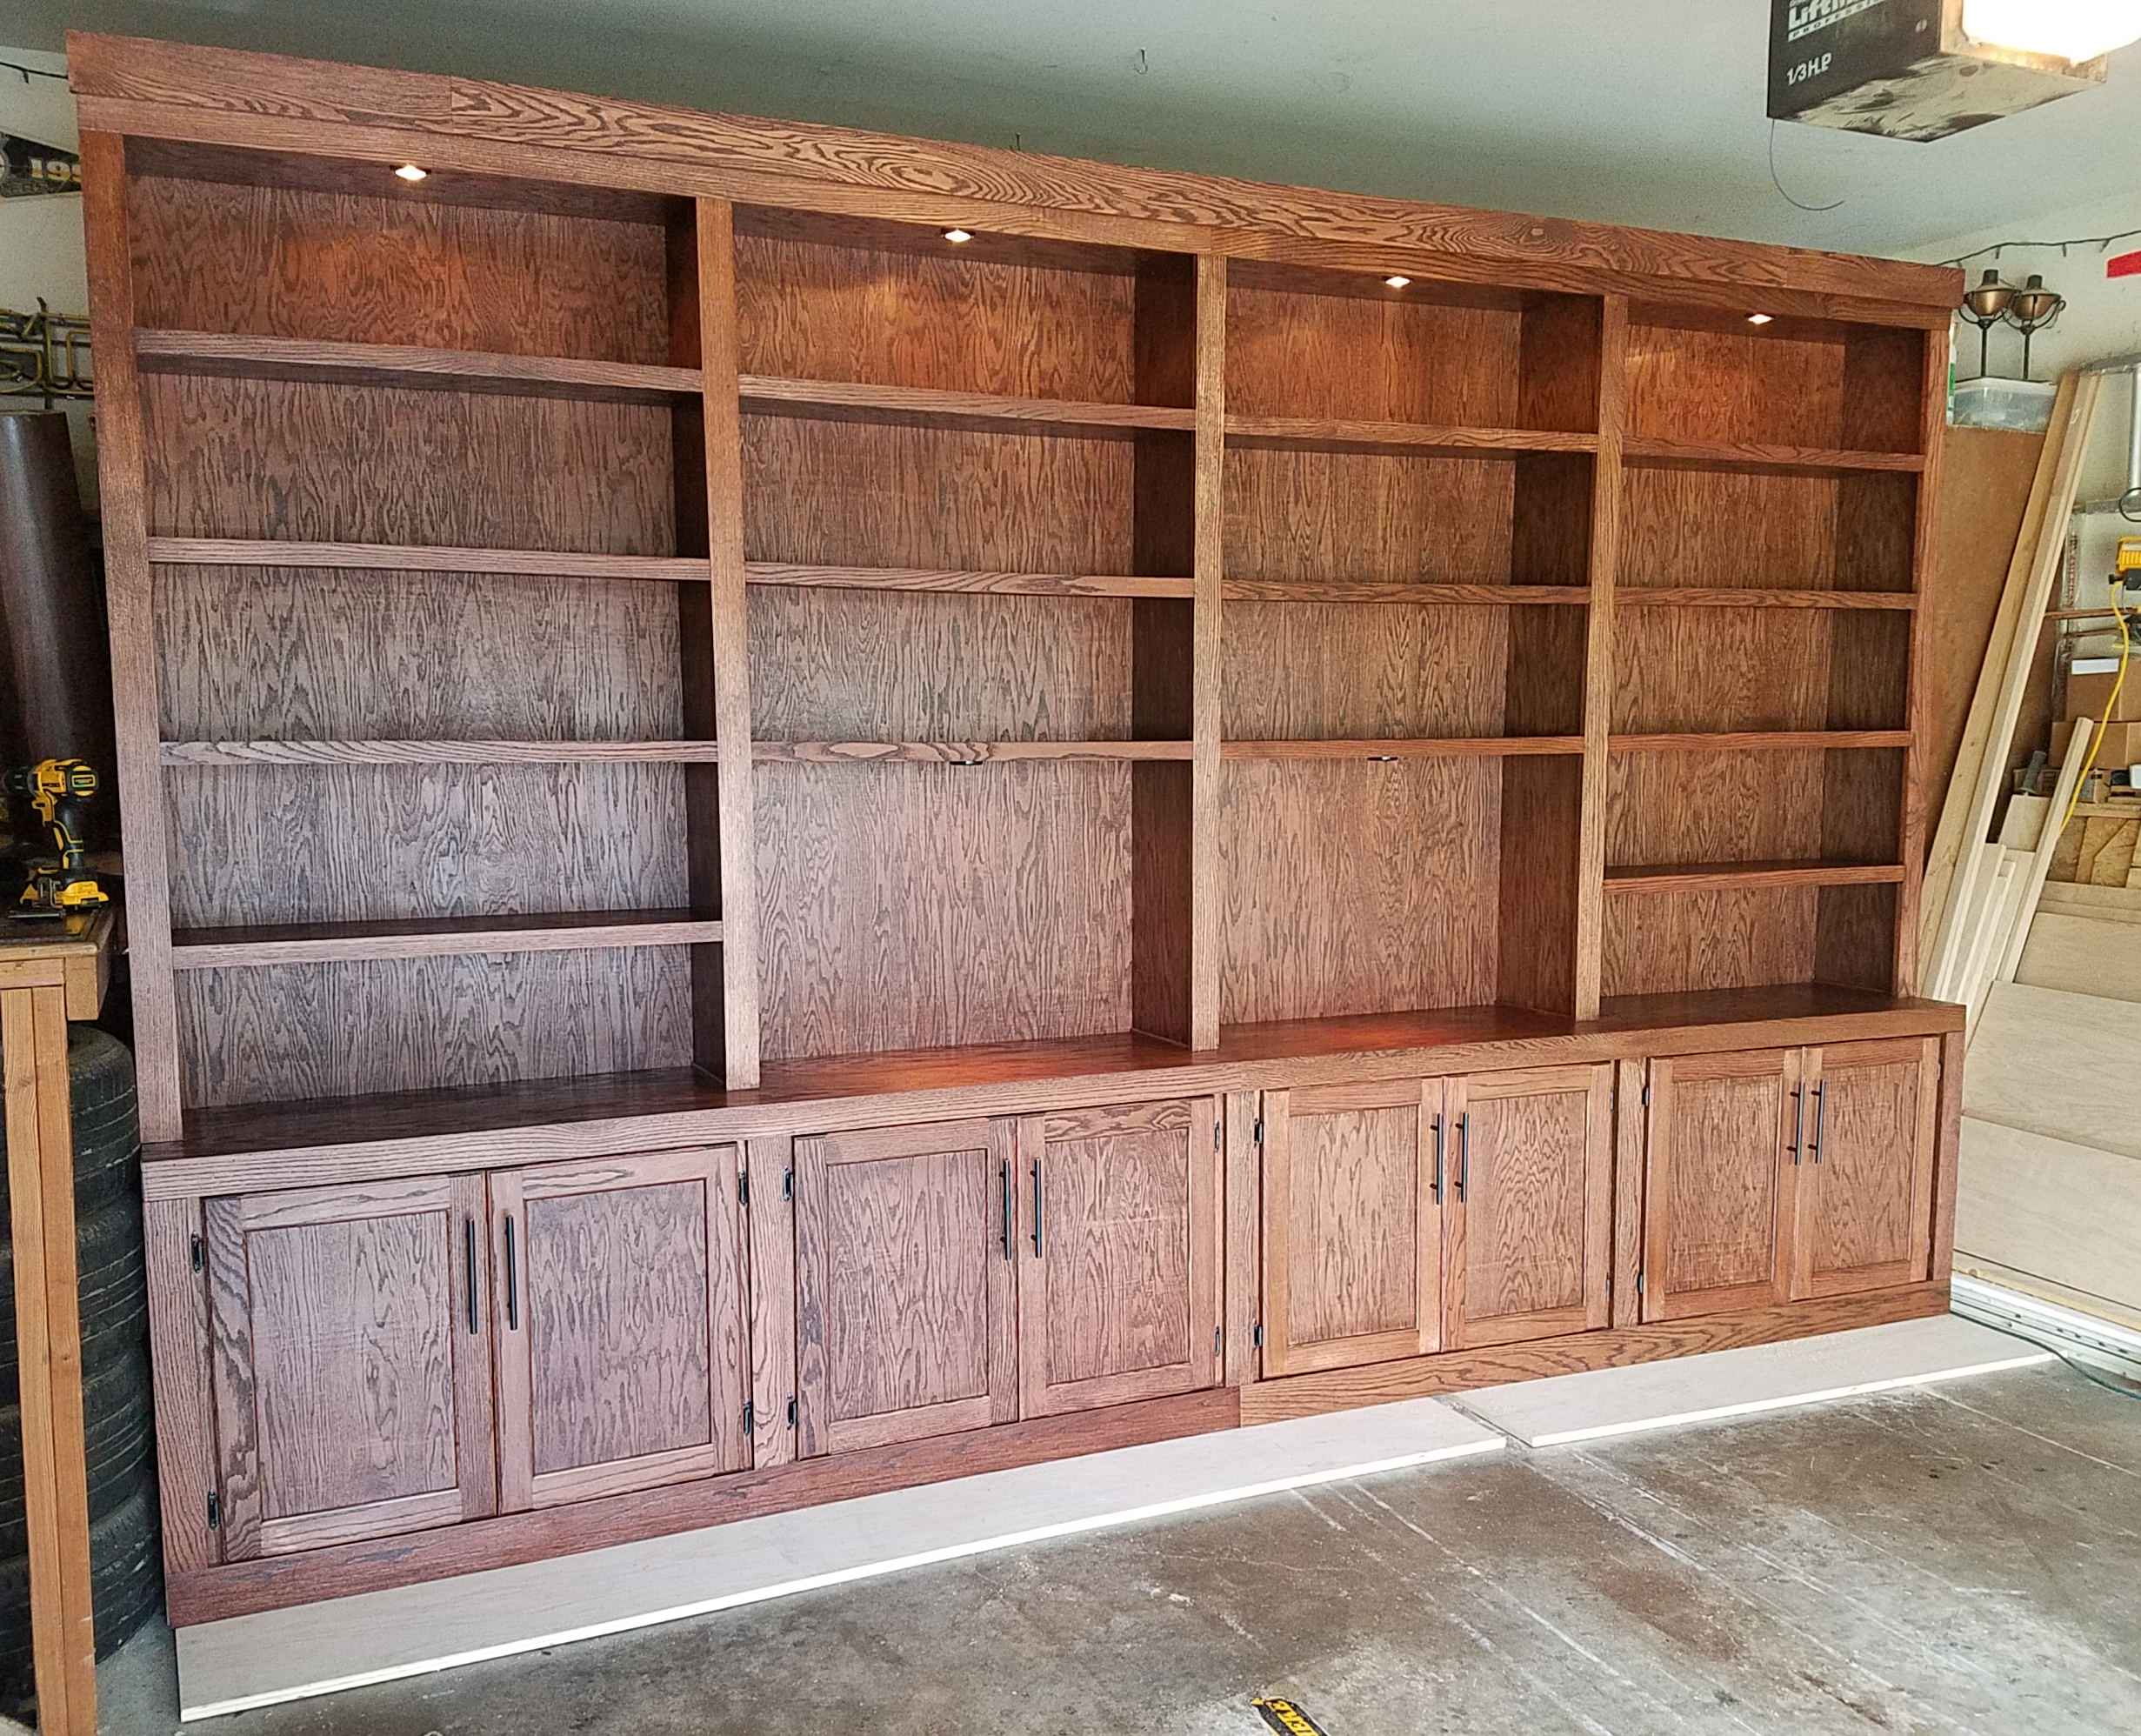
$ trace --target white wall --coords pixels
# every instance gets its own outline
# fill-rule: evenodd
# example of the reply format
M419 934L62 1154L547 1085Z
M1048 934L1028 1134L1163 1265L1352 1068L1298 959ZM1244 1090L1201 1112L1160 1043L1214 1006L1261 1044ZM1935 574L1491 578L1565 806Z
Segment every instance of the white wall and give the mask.
M76 193L0 200L0 305L20 311L33 311L40 297L57 312L86 313L88 299L81 197ZM73 100L63 82L40 77L25 81L17 74L0 68L0 129L70 150L79 148ZM84 404L67 407L76 431L76 452L85 501L95 503L95 483L89 407ZM55 71L64 70L63 56L0 47L0 59ZM37 407L36 398L0 396L0 410Z

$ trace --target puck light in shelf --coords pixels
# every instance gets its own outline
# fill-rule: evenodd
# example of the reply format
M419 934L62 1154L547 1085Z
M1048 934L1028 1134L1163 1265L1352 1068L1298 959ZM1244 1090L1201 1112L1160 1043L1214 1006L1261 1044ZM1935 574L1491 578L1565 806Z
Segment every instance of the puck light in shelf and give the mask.
M973 239L972 233L962 228L954 227L943 232L943 238L949 243L955 244L963 244Z
M1748 315L1747 319L1749 324L1757 326L1762 326L1772 323L1774 317L1765 313L1757 312Z
M1411 280L1409 277L1399 274L1392 274L1385 277L1384 281L1387 286L1394 290L1400 290L1410 285Z
M427 177L428 170L412 163L404 163L392 170L396 177L410 184L420 182Z

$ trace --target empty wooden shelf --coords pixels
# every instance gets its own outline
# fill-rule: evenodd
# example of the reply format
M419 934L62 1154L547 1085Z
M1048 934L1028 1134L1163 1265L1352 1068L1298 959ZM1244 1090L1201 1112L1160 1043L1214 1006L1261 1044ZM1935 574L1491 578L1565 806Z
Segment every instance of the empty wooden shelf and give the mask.
M1955 271L1346 196L93 36L68 55L81 114L169 1589L181 1626L1183 1432L1904 1318L1946 1305L1962 1012L1915 998L1929 548ZM339 1347L358 1339L404 1404L370 1406Z

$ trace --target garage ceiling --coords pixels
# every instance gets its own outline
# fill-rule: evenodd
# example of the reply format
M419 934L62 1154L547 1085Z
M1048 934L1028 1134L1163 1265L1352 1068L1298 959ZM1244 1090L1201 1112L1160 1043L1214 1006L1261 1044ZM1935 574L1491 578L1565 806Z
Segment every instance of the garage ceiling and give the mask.
M2141 46L2114 56L2110 86L1933 145L1911 144L1784 125L1774 134L1776 171L1805 212L1773 186L1764 97L1768 0L522 0L510 7L456 0L371 0L362 5L223 0L14 0L0 31L26 48L57 48L68 24L419 70L472 71L568 89L895 130L1115 160L1858 251L1907 253L1994 224L2134 190L2131 141L2141 137Z

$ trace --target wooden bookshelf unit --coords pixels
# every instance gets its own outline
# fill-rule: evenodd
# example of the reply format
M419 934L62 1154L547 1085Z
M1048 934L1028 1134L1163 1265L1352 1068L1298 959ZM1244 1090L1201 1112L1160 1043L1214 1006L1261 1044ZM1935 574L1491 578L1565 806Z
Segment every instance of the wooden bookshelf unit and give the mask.
M82 113L170 1605L182 1625L1165 1435L1900 1318L1945 1307L1960 1083L1960 1009L1916 999L1924 584L1957 273L1900 264L1277 187L113 37L75 37L69 58Z

